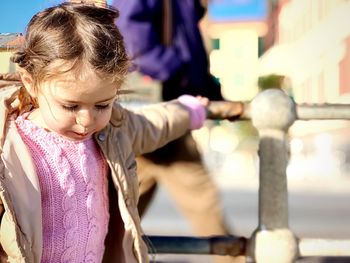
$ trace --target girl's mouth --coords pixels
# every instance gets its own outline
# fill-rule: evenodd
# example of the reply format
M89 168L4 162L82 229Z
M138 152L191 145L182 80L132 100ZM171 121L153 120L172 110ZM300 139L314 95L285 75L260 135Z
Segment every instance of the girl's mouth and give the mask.
M77 134L79 136L80 136L84 137L88 135L90 133L74 133Z
M84 138L86 137L91 133L87 132L81 133L75 132L73 133L79 138Z

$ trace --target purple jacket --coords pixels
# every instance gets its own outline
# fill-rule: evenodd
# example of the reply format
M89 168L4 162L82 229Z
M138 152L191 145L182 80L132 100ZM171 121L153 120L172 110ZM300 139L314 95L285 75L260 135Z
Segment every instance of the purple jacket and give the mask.
M198 24L205 11L199 0L168 0L172 3L173 11L173 38L172 45L168 47L164 46L161 39L162 25L162 0L113 0L112 6L119 10L120 16L116 22L124 38L127 49L129 54L137 68L142 73L148 75L155 79L165 82L176 79L175 87L181 85L194 87L194 92L182 92L178 95L185 93L210 97L206 92L202 91L211 76L208 71L208 59Z

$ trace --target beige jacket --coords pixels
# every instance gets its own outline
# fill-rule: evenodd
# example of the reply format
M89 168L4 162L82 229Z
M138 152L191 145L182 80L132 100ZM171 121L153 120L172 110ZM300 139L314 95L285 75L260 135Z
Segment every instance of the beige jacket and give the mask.
M147 248L142 238L142 233L139 216L137 211L138 193L138 182L136 174L136 168L135 155L151 151L182 135L189 129L189 114L185 108L175 101L171 102L152 106L134 113L117 105L113 110L112 117L109 124L101 131L96 134L95 138L103 152L110 168L109 192L110 198L110 217L109 230L105 242L106 248L103 262L115 262L124 263L149 262ZM38 179L32 159L14 124L14 120L18 114L17 102L19 87L14 86L0 90L0 149L1 153L0 168L0 262L30 262L40 263L42 251L42 238L41 197Z

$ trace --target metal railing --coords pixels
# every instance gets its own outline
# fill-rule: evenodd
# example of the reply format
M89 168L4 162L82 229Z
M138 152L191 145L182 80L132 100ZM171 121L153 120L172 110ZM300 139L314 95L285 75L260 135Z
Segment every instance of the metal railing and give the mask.
M259 202L258 225L256 229L249 238L230 236L217 236L205 238L168 236L150 236L144 237L152 243L153 253L182 254L198 254L229 255L233 256L246 255L247 262L268 263L291 263L301 257L320 256L341 257L350 256L350 240L297 238L289 227L288 216L288 194L286 170L289 158L287 133L289 128L297 120L327 120L342 119L350 120L350 105L342 104L298 105L280 89L268 89L258 94L250 103L240 105L245 109L239 119L250 119L259 134ZM217 116L215 112L215 103L212 108L211 118L228 118L238 109L237 102L232 102L231 109L229 105L225 116Z

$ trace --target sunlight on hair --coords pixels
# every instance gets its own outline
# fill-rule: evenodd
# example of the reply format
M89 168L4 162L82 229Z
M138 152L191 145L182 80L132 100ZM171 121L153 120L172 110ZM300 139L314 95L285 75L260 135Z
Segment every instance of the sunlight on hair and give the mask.
M99 7L106 7L107 5L106 1L104 0L71 0L68 2L74 3L91 4L92 4Z

